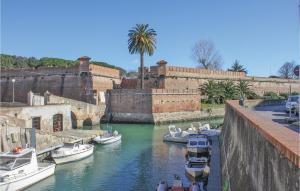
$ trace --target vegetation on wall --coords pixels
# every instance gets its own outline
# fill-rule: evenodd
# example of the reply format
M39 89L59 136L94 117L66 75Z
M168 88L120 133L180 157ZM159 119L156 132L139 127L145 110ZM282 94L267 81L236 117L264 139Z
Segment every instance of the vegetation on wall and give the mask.
M235 99L242 99L240 98L255 99L259 97L249 88L251 87L249 83L245 81L241 80L237 83L232 82L234 81L229 80L218 82L217 82L213 80L209 80L203 84L200 88L202 95L206 96L208 98L203 102L215 104L213 103L222 104L226 101L224 100Z
M76 60L67 60L58 58L54 58L44 57L40 59L38 59L34 57L26 57L11 55L4 54L0 54L1 62L1 68L3 69L24 68L28 68L49 67L68 67L73 66L80 63ZM102 66L115 69L119 69L121 72L125 74L127 72L123 69L115 66L104 62L92 61L89 63L96 65Z

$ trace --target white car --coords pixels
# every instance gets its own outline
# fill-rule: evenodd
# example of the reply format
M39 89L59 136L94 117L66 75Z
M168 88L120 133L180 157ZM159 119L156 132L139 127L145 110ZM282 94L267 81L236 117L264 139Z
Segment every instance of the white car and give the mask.
M292 113L296 108L299 108L299 95L292 95L294 96L289 96L287 101L286 104L286 109L285 107L286 112L289 112L291 109Z

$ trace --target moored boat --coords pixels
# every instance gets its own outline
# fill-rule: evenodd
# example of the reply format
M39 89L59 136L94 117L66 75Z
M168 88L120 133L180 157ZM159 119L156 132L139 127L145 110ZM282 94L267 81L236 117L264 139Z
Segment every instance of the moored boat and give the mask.
M55 164L49 163L38 163L37 160L36 152L34 148L29 148L23 149L19 147L12 152L0 153L0 190L10 191L23 189L44 179L54 174L55 168Z
M182 180L179 176L175 175L174 174L173 186L172 184L171 191L183 191L185 190L183 184Z
M115 131L112 133L107 133L103 135L95 137L93 140L94 141L100 144L108 144L116 142L121 140L122 136L122 135L117 132L119 131Z
M209 173L208 159L205 157L195 158L197 157L190 157L186 163L185 165L185 169L187 173L193 177L203 176L204 177L208 175Z
M161 180L157 186L156 191L167 191L168 190L168 186L167 181Z
M174 125L169 125L169 133L164 135L163 140L167 142L172 142L183 143L187 143L189 136L192 133L194 133L194 131L192 132L186 131L182 131L181 128L179 128Z
M209 153L210 151L210 143L209 143L207 135L199 134L191 134L189 137L187 145L187 151L190 153L198 154L199 153Z
M58 149L51 152L51 155L53 159L56 164L61 164L75 161L80 160L89 156L93 154L94 146L90 144L69 143L68 143L64 143L64 146Z

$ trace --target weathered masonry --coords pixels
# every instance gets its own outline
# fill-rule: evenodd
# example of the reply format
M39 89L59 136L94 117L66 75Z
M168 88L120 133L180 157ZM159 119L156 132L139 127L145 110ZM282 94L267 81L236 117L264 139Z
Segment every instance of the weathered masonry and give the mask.
M221 136L221 158L223 190L239 190L250 191L255 190L262 191L266 190L279 191L296 191L300 189L299 181L300 173L300 142L298 133L262 117L258 115L254 112L240 106L237 101L227 101L225 118Z
M30 91L43 95L44 92L48 91L55 95L86 102L93 104L97 104L105 102L105 90L113 88L114 84L120 84L120 71L116 69L95 65L89 63L90 58L86 56L79 58L80 64L72 67L40 67L36 69L15 69L1 70L1 102L12 102L13 87L14 85L15 101L26 103L26 98L25 94ZM12 79L16 79L13 84Z
M109 91L108 108L107 112L111 115L110 118L113 122L124 122L147 123L161 123L173 121L181 121L199 119L199 118L208 117L208 113L200 111L201 104L200 101L200 94L196 91L189 91L176 89L172 90L168 89L149 89L145 90L125 89L115 89ZM219 111L219 116L223 115L223 111Z
M145 88L148 89L154 88L163 89L196 90L205 82L208 80L215 80L219 81L230 80L236 81L243 80L250 82L252 90L259 95L262 95L266 92L272 91L278 93L294 91L297 92L299 91L299 80L281 79L276 78L256 77L246 76L245 72L218 71L204 69L192 68L179 67L167 66L167 62L162 60L158 62L156 66L152 66L149 68L144 68L145 74ZM120 85L124 88L136 89L139 85L140 81L133 79L124 79Z

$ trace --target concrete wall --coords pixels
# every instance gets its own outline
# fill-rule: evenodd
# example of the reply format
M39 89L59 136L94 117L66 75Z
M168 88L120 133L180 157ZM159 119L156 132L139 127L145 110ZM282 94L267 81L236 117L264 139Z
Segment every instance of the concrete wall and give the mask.
M245 108L240 107L236 101L227 101L224 123L222 130L221 141L222 180L223 187L233 191L238 190L251 191L255 190L262 191L295 191L300 189L299 183L300 171L300 157L299 144L300 146L299 134L271 121L259 116L252 111Z
M71 129L71 107L72 106L63 104L61 105L52 105L36 106L14 107L2 107L0 111L0 115L3 116L7 116L11 118L17 118L15 119L22 121L17 123L17 125L23 128L32 128L32 118L35 117L41 117L41 130L37 130L37 132L44 133L52 133L53 131L53 116L56 114L62 114L63 116L63 130Z

